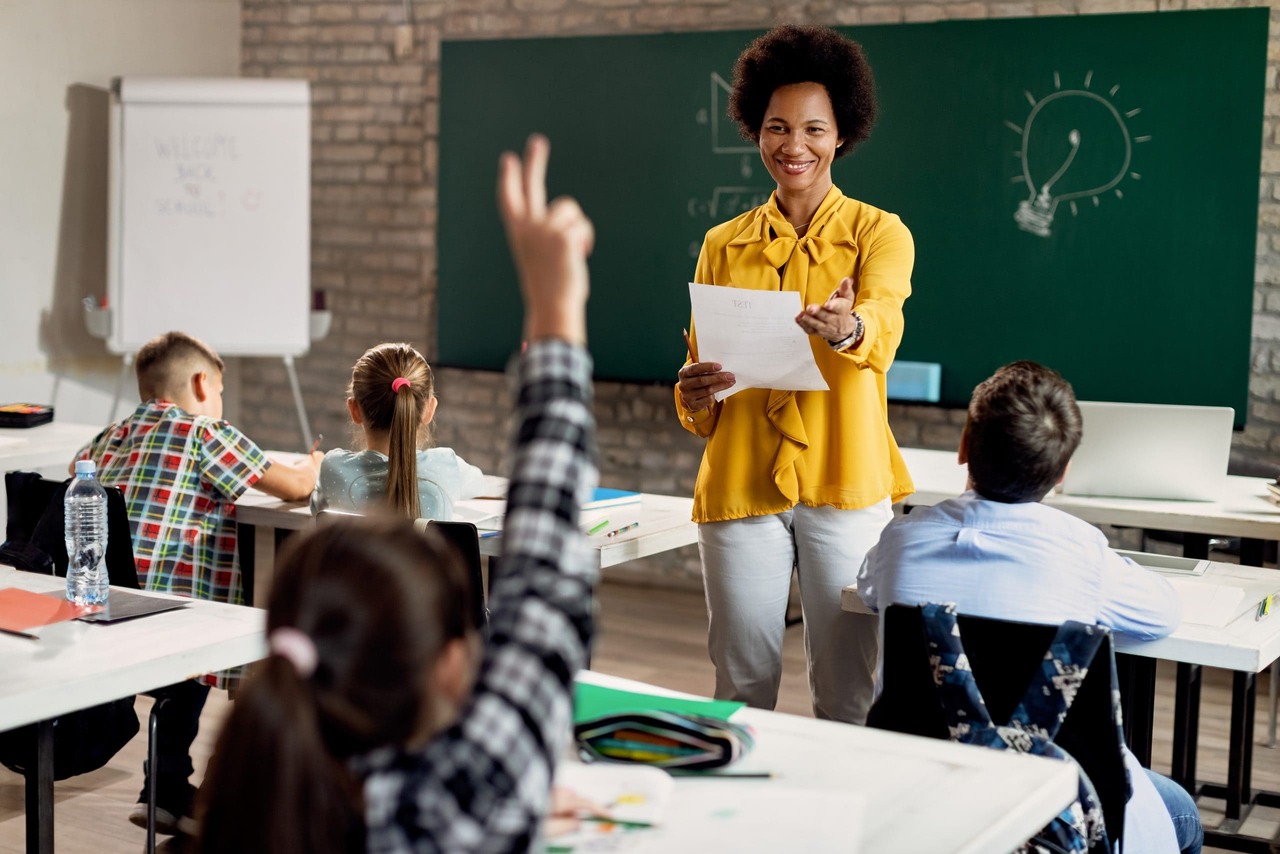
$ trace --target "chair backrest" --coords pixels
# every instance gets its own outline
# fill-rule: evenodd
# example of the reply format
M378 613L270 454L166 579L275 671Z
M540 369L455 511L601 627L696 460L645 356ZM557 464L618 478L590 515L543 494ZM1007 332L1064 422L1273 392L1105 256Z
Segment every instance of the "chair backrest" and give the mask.
M487 625L488 613L485 604L484 583L478 531L474 523L461 521L447 521L419 519L414 523L418 527L424 529L428 527L442 535L458 552L466 567L472 584L473 626L482 631Z
M36 473L16 471L4 474L8 511L6 526L7 541L0 548L20 569L50 573L65 577L68 563L64 534L65 517L63 501L70 479L59 481L49 480ZM105 560L111 585L138 590L139 585L132 545L132 531L123 494L117 487L106 487L107 499L108 542Z
M1112 689L1116 683L1114 657L1109 633L1094 659L1053 742L1075 759L1095 787L1112 847L1117 845L1122 834L1129 787L1119 736L1118 701ZM949 739L948 726L930 663L930 652L921 607L893 605L883 611L882 690L868 717L867 726L933 738ZM1003 723L1013 713L1058 631L1058 627L962 615L957 620L975 682L995 723Z
M426 532L428 526L443 537L457 551L465 566L472 585L473 626L483 631L487 627L488 613L485 603L482 558L479 548L479 533L474 523L459 521L444 521L419 518L414 521L415 528ZM344 518L357 518L365 514L346 511L325 509L317 513L317 523L322 524Z

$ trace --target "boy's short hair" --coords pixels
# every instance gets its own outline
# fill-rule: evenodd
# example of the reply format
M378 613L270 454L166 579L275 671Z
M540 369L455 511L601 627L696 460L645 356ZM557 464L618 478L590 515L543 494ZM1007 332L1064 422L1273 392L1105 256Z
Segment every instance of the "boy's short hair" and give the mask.
M1071 385L1056 371L1025 359L1005 366L975 389L969 406L966 435L969 476L975 491L983 498L1008 503L1035 501L1042 499L1060 480L1082 436L1082 420Z
M142 346L135 357L135 369L140 397L144 401L162 397L172 397L196 373L215 369L220 373L224 371L225 364L215 351L202 341L183 332L171 331L152 339Z

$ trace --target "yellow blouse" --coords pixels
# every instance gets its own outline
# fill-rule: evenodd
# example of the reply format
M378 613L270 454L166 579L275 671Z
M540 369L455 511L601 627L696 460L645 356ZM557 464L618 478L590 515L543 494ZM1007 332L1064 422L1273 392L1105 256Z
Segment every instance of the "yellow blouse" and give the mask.
M903 303L909 295L914 248L910 232L895 215L846 197L833 186L813 217L806 236L800 239L778 209L775 195L766 204L708 231L696 267L695 282L755 289L800 291L803 305L825 303L844 276L853 276L857 290L855 309L864 321L864 337L857 347L837 354L819 337L810 336L813 354L830 391L743 390L707 409L692 413L682 406L678 387L675 393L676 408L684 428L708 439L695 486L693 521L710 522L777 513L799 504L862 509L889 497L896 502L915 490L888 424L885 376L903 335ZM690 329L696 353L696 329Z

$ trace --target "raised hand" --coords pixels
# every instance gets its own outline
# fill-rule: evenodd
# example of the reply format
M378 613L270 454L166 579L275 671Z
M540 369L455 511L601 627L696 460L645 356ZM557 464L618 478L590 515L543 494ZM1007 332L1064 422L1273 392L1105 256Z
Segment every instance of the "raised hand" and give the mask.
M586 340L585 307L589 290L589 278L586 260L593 248L594 232L592 224L572 198L560 197L547 204L545 180L550 146L545 136L534 134L529 137L523 159L510 152L504 153L499 160L498 205L520 281L525 305L525 340L553 337L583 345Z

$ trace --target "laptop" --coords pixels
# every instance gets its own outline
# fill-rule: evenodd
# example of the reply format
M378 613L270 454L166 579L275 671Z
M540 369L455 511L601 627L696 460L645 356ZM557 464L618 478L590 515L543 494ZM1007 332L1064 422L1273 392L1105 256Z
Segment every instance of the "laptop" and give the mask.
M1225 489L1235 411L1229 407L1219 407L1079 401L1083 424L1083 437L1069 467L1062 489L1063 494L1150 499L1172 499L1210 501L1219 499Z

